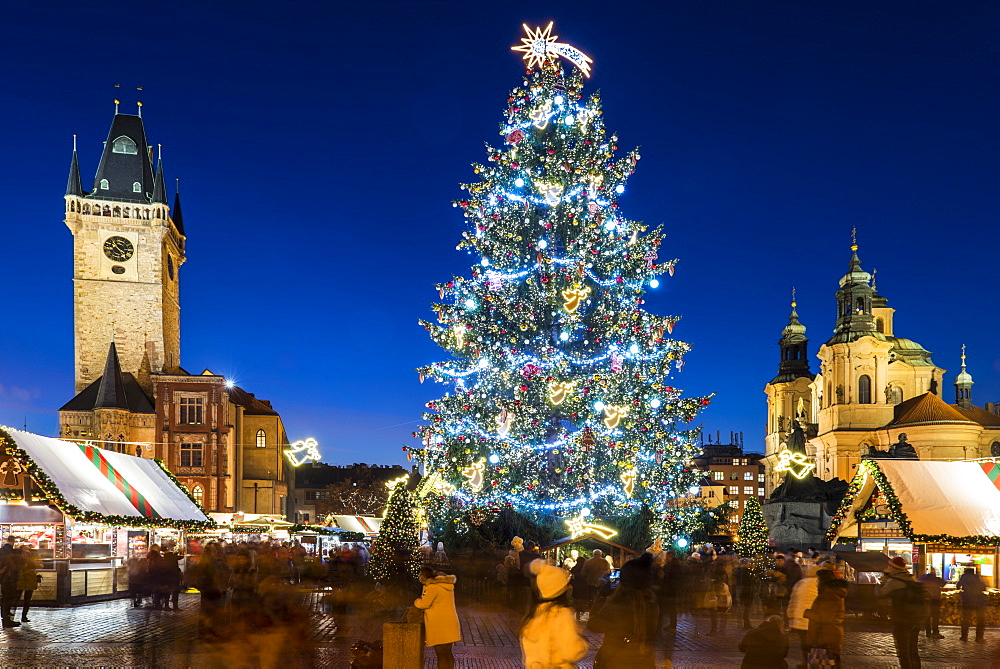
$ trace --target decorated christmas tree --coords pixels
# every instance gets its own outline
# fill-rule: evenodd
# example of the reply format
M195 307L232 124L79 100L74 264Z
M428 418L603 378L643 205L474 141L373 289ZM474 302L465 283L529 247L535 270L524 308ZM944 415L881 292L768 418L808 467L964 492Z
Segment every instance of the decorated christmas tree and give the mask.
M421 321L435 342L451 354L451 359L418 369L422 381L428 376L450 388L442 398L428 403L424 425L415 434L423 445L413 449L438 492L456 499L460 506L493 510L509 504L522 513L566 523L575 535L648 507L661 534L680 535L701 509L683 502L700 477L689 461L698 452L691 423L708 398L685 398L672 380L690 346L671 337L678 317L652 315L643 309L645 291L659 287L659 277L673 273L676 260L660 261L662 231L624 217L618 202L640 157L636 149L617 156L618 137L605 131L599 95L583 98L583 82L591 60L571 46L557 42L547 29L529 30L522 47L529 67L522 85L512 90L500 129L500 147L487 146L487 163L473 165L478 181L463 186L469 195L457 202L469 224L459 245L475 258L469 277L456 277L437 286L441 301L433 305L438 323ZM559 56L576 65L565 74Z
M395 579L402 575L417 578L421 564L418 539L419 534L414 512L414 503L411 495L407 488L408 477L404 477L391 482L391 491L385 517L382 521L379 534L373 543L368 569L374 580L384 583Z
M769 547L768 540L768 530L763 517L760 502L756 497L750 497L747 501L738 526L737 534L738 538L734 547L737 553L742 557L753 558L765 555Z

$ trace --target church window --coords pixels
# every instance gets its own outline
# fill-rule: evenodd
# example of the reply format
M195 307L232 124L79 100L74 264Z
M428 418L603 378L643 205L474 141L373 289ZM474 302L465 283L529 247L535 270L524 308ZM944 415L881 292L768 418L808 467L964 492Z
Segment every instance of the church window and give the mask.
M186 442L180 444L180 467L203 467L203 444L195 442Z
M858 297L856 303L856 307L857 313L863 313L865 310L865 302L863 297Z
M132 189L134 193L141 193L142 191L142 186L140 182L134 182L132 186Z
M119 434L118 441L117 445L115 450L120 453L127 453L128 448L126 442L125 444L126 439L124 434Z
M204 398L200 396L181 396L179 399L179 422L182 424L204 424Z
M108 190L109 188L109 183L107 179L101 179L100 182L100 189L103 190Z
M191 491L191 495L199 505L203 504L204 494L204 488L199 484L197 484L192 487Z
M862 404L868 404L872 403L871 382L871 378L867 375L861 375L858 380L858 402Z
M877 318L875 322L876 331L880 333L884 333L884 322L882 318Z
M991 445L990 449L992 457L1000 457L1000 441L994 441Z
M121 136L114 140L112 148L113 153L133 155L137 155L137 146L135 142L126 136Z
M903 400L903 391L901 387L895 386L890 386L888 392L888 400L890 404L895 405L901 403Z
M113 436L111 433L107 433L101 447L107 450L110 450L114 448Z
M259 429L256 434L256 447L260 448L264 448L267 446L266 439L266 434L263 429Z

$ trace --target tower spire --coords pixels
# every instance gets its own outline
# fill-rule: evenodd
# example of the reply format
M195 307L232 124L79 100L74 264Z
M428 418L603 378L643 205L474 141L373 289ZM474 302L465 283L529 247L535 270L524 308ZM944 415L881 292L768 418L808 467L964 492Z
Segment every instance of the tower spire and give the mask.
M805 336L806 327L800 323L796 308L797 304L795 287L792 291L791 309L788 323L782 331L782 336L778 343L780 351L780 358L778 374L770 383L788 382L801 377L813 378L809 367L808 356L808 340Z
M172 210L171 211L171 218L178 232L181 236L185 236L185 235L179 190L179 178L175 180L175 196Z
M873 299L876 295L874 289L871 285L872 275L863 270L858 254L857 233L856 228L852 228L851 239L851 248L852 254L847 272L839 281L840 288L836 293L838 304L838 318L834 331L834 335L826 344L831 344L851 342L870 334L877 339L884 340L884 335L876 331L872 308Z
M972 376L966 370L966 347L963 343L961 358L961 369L954 383L956 390L956 403L960 408L969 409L972 407L971 396L971 387L974 383Z
M71 161L71 165L67 182L66 195L70 195L80 197L84 195L80 174L79 167L77 149L77 137L74 133L73 138L73 149Z
M162 157L162 144L158 144L158 154L157 165L154 177L154 187L153 191L152 202L166 204L167 202L164 180Z

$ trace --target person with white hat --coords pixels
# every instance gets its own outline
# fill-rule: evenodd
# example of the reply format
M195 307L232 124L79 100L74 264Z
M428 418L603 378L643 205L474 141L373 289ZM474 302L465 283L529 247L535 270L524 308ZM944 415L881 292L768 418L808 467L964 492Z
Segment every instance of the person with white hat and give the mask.
M569 604L570 573L562 568L546 564L543 560L534 560L527 566L534 578L537 600L523 623L519 633L525 669L572 669L587 653L588 645L577 627L573 608Z

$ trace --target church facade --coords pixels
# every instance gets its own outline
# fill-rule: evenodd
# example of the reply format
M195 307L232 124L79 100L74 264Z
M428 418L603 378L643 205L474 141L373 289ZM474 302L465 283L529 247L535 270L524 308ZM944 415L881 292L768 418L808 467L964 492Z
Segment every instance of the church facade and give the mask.
M141 457L160 458L208 512L286 513L288 465L282 453L289 443L280 415L269 404L207 369L198 375L187 372L180 364L180 270L185 261L186 237L178 192L168 206L162 161L147 141L142 116L115 113L91 189L83 190L77 151L74 147L65 197L65 222L73 236L75 396L59 410L60 436Z
M961 371L954 380L955 403L944 400L946 370L933 363L930 353L915 341L895 335L892 309L876 289L872 275L863 270L854 243L847 273L841 278L836 295L838 313L833 336L818 348L819 372L812 373L808 359L808 340L794 307L779 344L781 355L778 375L765 386L768 416L765 443L765 481L768 495L783 481L783 474L775 471L779 453L784 449L794 421L798 420L807 437L806 452L814 464L817 478L852 480L864 455L891 454L901 458L914 455L922 459L965 459L1000 455L1000 417L991 403L987 410L972 404L972 377L966 372L964 350Z

